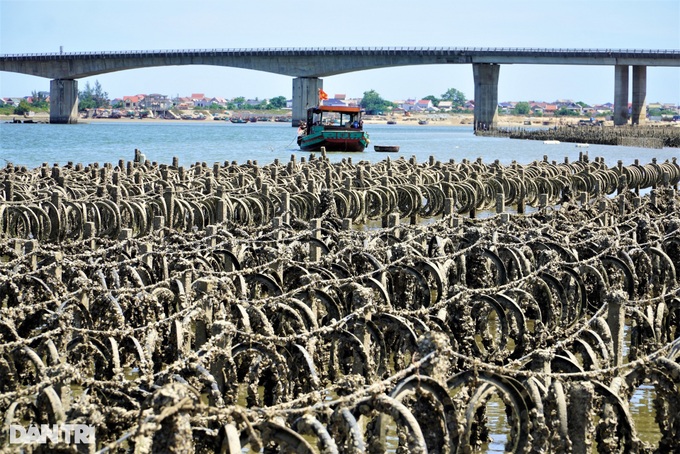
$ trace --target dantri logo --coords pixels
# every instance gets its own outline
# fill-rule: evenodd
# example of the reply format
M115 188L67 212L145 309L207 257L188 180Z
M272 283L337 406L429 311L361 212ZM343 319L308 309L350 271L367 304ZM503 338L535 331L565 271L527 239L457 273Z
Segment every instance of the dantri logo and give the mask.
M93 426L81 424L55 424L51 425L45 424L39 425L32 425L27 429L20 425L13 424L9 426L10 434L9 440L11 444L26 444L33 443L46 444L48 440L54 443L64 442L68 444L72 443L91 444L95 442L95 431Z

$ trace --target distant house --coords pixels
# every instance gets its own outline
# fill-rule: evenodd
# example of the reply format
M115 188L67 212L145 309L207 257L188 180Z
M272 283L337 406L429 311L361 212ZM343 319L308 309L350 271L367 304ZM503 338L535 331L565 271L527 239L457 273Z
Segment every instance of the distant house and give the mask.
M418 101L417 100L416 107L419 109L424 111L429 110L438 110L434 106L431 100L427 99L422 99Z
M266 104L267 102L267 100L260 100L257 98L253 99L249 99L245 101L245 105L248 106L253 107L258 106L264 103Z
M557 110L558 110L558 106L555 104L546 104L545 108L544 109L544 115L554 115Z
M361 105L362 98L343 98L346 105L348 106L357 107Z
M580 115L582 114L583 110L582 106L578 104L573 102L563 104L559 105L559 108L562 109L573 112Z
M444 111L448 111L452 110L453 106L453 102L451 101L440 101L438 107L440 110Z
M503 113L507 113L511 112L514 108L516 104L517 103L511 102L502 102L498 104L498 106L499 112Z
M347 105L344 101L344 100L336 98L328 98L330 99L323 100L323 105L328 106L347 106Z
M218 97L214 97L210 99L210 104L216 104L222 107L226 107L227 103L228 105L228 101L226 98Z
M14 107L18 106L21 101L24 98L9 97L7 98L3 98L4 104L8 106L14 106Z
M403 109L405 112L409 112L415 109L416 105L416 101L412 99L407 99L406 101L400 102L402 103L398 106Z
M535 115L540 115L538 116L545 114L545 109L547 105L547 103L541 102L529 102L530 107L530 111Z
M593 106L593 110L594 110L596 114L605 114L613 112L614 107L612 103L604 103L606 104L597 105Z
M156 94L149 94L140 101L139 106L140 108L147 109L154 111L163 111L171 109L173 105L172 101L166 95Z
M186 107L181 107L179 106L184 106L193 107L194 103L190 97L178 97L173 99L173 103L181 109L186 111Z
M344 101L346 98L346 94L335 94L334 97L336 99Z
M136 109L140 107L140 102L144 99L144 95L136 95L134 96L124 96L123 99L123 104L124 108L129 109Z

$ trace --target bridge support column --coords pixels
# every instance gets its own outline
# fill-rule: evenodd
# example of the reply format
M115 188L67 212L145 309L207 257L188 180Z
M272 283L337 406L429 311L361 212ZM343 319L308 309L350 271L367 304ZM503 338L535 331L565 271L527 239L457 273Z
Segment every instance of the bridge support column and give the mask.
M63 124L72 124L77 123L78 117L78 84L76 80L68 79L55 79L50 81L50 123Z
M633 66L632 97L632 102L631 123L635 125L643 125L646 121L646 84L647 66Z
M322 79L317 78L300 77L293 79L292 99L293 101L292 110L292 126L297 127L301 121L306 121L308 108L316 106L319 101L319 89L323 89L323 83Z
M496 128L498 116L497 110L498 102L498 82L500 65L496 64L477 63L473 64L474 87L474 99L475 103L474 112L474 130L490 130Z
M628 103L629 81L629 66L625 65L615 65L615 83L614 106L613 120L615 126L620 125L626 125L628 122Z

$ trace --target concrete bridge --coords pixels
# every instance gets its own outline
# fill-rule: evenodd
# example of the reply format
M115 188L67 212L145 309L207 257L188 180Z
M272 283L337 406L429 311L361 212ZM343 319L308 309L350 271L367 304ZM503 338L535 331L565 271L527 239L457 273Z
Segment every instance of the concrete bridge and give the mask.
M323 87L322 77L370 69L416 65L451 64L472 64L474 80L474 128L494 129L497 121L498 87L500 64L544 64L612 66L614 70L614 124L619 125L628 124L629 85L630 69L632 65L632 108L630 119L634 125L644 122L646 106L646 70L648 66L680 67L680 50L537 49L533 48L388 48L299 48L170 50L1 55L0 70L50 78L50 122L55 123L77 123L78 88L77 79L90 76L124 70L160 66L193 65L208 65L234 67L269 72L293 77L293 126L306 117L306 108L317 103L318 90Z

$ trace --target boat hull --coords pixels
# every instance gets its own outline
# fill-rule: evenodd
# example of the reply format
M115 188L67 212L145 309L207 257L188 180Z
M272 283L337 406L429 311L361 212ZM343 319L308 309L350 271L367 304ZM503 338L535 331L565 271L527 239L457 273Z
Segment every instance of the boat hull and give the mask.
M398 152L400 148L399 146L393 145L384 145L382 146L378 145L374 145L374 150L377 152Z
M320 151L323 146L326 151L355 152L363 152L368 145L369 141L368 136L362 131L343 132L325 131L323 133L301 136L298 140L298 144L303 151Z

